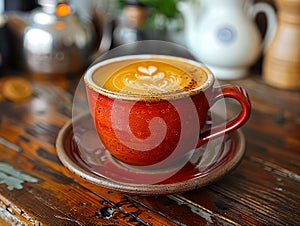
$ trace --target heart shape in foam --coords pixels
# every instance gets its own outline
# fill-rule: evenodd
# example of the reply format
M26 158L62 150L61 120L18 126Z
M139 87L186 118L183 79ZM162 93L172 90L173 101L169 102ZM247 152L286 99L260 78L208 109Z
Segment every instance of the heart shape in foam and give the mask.
M149 66L148 68L141 66L139 66L138 68L138 72L139 71L145 74L151 75L157 71L157 67L153 66Z

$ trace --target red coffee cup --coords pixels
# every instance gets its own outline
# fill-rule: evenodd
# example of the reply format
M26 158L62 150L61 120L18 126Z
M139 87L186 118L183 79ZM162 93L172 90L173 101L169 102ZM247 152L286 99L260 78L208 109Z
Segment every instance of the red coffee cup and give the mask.
M102 142L110 153L118 160L124 163L135 166L148 166L153 165L168 166L174 164L183 159L196 149L210 140L222 136L239 128L247 122L251 112L251 106L249 98L245 90L238 86L229 84L224 86L215 87L215 78L208 68L201 63L184 58L160 55L129 55L105 60L94 65L88 69L84 77L91 114L98 134ZM224 98L231 98L237 100L241 106L241 111L236 117L223 124L214 126L210 131L202 132L209 110L215 103Z

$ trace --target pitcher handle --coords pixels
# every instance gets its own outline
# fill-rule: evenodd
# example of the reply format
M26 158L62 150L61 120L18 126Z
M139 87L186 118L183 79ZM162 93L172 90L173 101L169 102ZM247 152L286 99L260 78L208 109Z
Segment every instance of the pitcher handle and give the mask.
M262 45L263 53L267 49L276 31L277 25L277 18L276 13L272 6L266 3L256 3L255 5L254 3L252 10L252 15L254 19L256 17L258 13L264 13L266 17L267 23L266 31L265 35L263 39Z
M96 25L96 29L100 39L99 42L98 46L94 54L92 55L91 60L91 61L95 61L97 58L110 49L112 42L112 34L111 36L112 31L112 27L110 19L109 19L101 9L97 8L95 8L93 14L94 12L94 17Z

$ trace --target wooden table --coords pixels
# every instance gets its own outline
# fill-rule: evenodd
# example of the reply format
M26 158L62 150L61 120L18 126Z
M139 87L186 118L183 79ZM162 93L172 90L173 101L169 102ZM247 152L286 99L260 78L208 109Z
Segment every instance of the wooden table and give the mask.
M265 85L260 76L252 75L245 79L231 82L243 86L249 93L253 106L252 116L242 130L245 135L247 144L246 153L240 165L234 170L214 183L202 188L179 194L155 197L148 197L121 193L94 185L80 178L72 173L62 165L57 156L55 145L58 132L71 117L72 113L72 101L74 92L79 80L79 76L49 80L34 79L20 73L2 73L0 77L0 83L11 76L22 76L30 81L35 92L32 97L24 101L15 103L1 98L0 107L0 225L299 225L300 217L300 92L279 90ZM229 103L233 109L239 106L234 103Z

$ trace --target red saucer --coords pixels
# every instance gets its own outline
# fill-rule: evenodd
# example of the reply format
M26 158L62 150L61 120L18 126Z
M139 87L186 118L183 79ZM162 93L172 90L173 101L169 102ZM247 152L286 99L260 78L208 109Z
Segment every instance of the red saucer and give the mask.
M206 145L197 150L196 154L188 161L178 168L173 168L161 170L152 170L130 167L115 160L103 146L95 130L91 117L87 114L70 121L60 130L57 140L56 145L58 155L63 164L72 172L88 181L96 184L100 186L128 193L147 195L165 195L173 193L179 193L205 186L219 179L235 168L240 163L245 151L245 139L243 133L239 130L224 136L222 140L218 139L211 141ZM207 125L212 124L208 122Z

